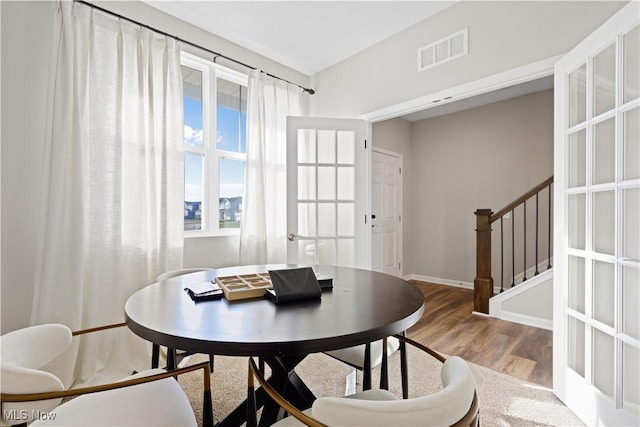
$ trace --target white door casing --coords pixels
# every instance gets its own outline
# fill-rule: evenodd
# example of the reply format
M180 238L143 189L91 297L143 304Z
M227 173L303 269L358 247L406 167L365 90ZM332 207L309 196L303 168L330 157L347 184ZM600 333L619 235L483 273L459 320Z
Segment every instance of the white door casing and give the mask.
M287 263L309 265L334 265L365 268L370 268L370 239L368 211L368 151L366 146L367 124L361 120L302 117L287 117L287 228L288 232Z
M635 1L627 5L557 63L555 69L554 178L555 182L554 245L554 393L588 425L640 425L640 107L640 4Z
M372 181L371 188L372 270L382 272L400 277L402 277L402 155L377 148L373 148L371 164L371 177Z

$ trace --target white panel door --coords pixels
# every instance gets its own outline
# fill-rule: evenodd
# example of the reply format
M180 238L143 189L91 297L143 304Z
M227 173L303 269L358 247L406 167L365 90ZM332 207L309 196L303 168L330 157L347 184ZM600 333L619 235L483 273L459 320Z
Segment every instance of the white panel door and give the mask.
M554 300L554 392L588 425L640 425L640 96L640 4L632 1L556 64L555 71L555 174Z
M366 144L366 122L359 120L300 117L288 117L287 122L287 216L288 237L287 258L288 263L310 265L333 265L370 268L370 244L367 213L368 199L368 164Z
M371 203L372 251L372 269L397 276L402 276L402 229L401 225L402 213L402 177L401 172L402 160L400 155L374 148L372 153L371 170L372 183L371 187L372 199Z

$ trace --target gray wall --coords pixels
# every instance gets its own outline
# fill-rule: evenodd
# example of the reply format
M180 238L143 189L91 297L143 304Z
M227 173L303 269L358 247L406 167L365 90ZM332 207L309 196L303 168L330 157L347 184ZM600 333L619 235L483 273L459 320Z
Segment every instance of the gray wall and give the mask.
M473 282L475 275L475 220L474 211L480 208L492 208L495 212L532 187L553 174L553 90L547 90L480 107L413 123L411 127L410 168L404 176L404 182L410 183L412 190L406 195L404 233L404 273L467 283ZM386 128L390 124L382 122L374 124L374 145L379 143L375 136L379 127Z
M312 80L312 85L317 91L311 102L311 115L341 117L354 117L485 77L567 52L623 6L626 2L598 1L577 2L571 1L463 1L397 34L342 62L319 73ZM469 28L469 54L422 72L417 71L417 49L465 28Z
M41 159L43 154L47 97L47 84L54 3L16 2L2 2L1 24L2 36L1 42L2 142L1 177L2 213L1 244L2 248L1 287L1 319L2 333L25 326L30 319L36 263L36 246L38 241L39 201L41 181Z

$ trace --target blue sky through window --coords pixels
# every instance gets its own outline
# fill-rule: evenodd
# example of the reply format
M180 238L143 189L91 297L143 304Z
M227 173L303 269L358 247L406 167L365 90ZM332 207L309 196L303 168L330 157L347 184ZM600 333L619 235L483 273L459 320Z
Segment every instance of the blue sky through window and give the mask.
M217 106L217 123L218 131L216 137L217 150L246 153L246 112L242 112L221 106ZM241 197L243 192L244 172L244 161L221 158L219 166L219 197ZM185 146L203 148L202 101L184 96L184 102ZM203 156L198 154L190 154L185 156L185 201L202 201L204 193L203 185L204 175Z
M184 96L184 141L186 146L203 147L202 101ZM203 165L202 156L198 154L185 154L185 201L193 202L196 201L202 201L203 195Z
M217 136L216 141L218 150L246 153L246 112L243 112L218 105L217 110ZM244 172L244 162L239 160L221 158L219 163L220 197L241 197L243 192Z

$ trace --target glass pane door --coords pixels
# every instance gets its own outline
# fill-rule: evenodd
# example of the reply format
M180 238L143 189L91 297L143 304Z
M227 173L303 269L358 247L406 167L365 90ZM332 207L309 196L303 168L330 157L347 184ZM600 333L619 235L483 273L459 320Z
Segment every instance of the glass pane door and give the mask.
M560 61L556 67L556 96L563 100L566 109L557 110L556 145L556 182L560 181L563 190L556 195L556 244L555 299L562 302L555 313L558 339L554 340L554 389L561 399L588 424L637 424L640 417L640 325L640 201L640 161L638 112L640 103L638 69L639 44L638 3L620 13Z
M365 125L364 121L331 119L289 117L288 122L288 219L289 240L288 247L288 263L309 265L334 265L367 267L365 215L366 198Z

